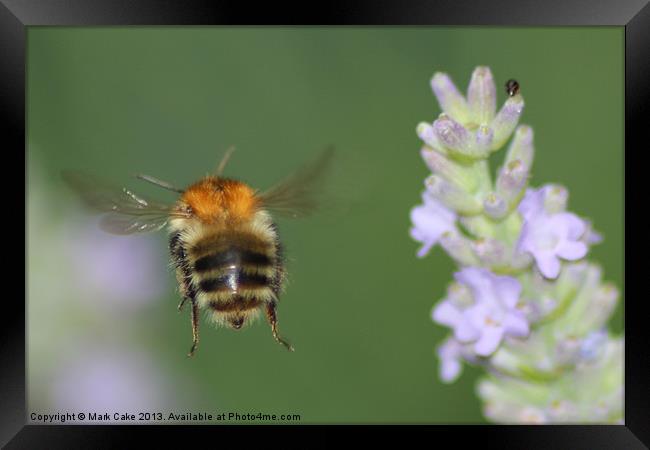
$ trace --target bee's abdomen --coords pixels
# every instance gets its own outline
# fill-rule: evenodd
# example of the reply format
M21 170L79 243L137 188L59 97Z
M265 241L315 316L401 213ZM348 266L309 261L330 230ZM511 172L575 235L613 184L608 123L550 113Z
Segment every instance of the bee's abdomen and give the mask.
M245 310L259 306L262 302L270 300L275 294L281 263L276 244L273 240L266 240L252 234L236 233L224 233L219 235L207 236L194 244L189 250L190 262L192 266L194 283L198 287L200 304L215 311Z

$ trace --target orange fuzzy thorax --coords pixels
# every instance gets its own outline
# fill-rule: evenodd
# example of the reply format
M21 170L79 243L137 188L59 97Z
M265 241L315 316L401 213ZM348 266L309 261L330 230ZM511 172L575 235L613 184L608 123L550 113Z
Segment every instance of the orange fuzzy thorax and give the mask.
M247 185L239 181L208 176L187 188L180 200L190 206L194 215L204 223L213 223L221 221L242 221L249 220L257 209L257 201L254 190Z

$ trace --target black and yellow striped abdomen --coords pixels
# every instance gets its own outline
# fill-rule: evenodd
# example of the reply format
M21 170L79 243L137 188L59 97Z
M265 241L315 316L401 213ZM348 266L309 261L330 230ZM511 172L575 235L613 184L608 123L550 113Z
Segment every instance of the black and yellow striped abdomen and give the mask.
M199 233L195 233L183 242L184 262L177 266L179 282L183 279L186 285L185 290L194 293L195 300L202 309L210 311L214 320L219 323L229 325L234 328L239 328L267 304L277 299L280 292L284 270L279 243L274 227L266 229L266 233L256 233L249 230L230 230L221 228L213 229L207 227ZM183 273L183 265L186 269Z

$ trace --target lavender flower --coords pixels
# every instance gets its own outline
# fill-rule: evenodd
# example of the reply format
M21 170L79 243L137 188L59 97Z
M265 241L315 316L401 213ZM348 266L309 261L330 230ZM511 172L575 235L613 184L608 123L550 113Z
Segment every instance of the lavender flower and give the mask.
M618 299L618 290L610 284L601 282L601 269L585 260L590 246L602 240L590 222L567 210L568 192L564 187L549 184L537 189L527 187L534 154L532 128L518 124L525 103L520 93L508 98L497 113L495 83L489 67L477 67L472 75L467 96L463 96L446 74L435 73L431 85L443 111L436 121L419 123L416 130L424 145L420 153L431 174L425 181L422 204L411 210L411 236L423 244L417 255L423 258L438 242L460 267L444 298L432 310L433 321L449 328L452 332L438 348L440 379L450 383L460 376L463 362L484 367L489 374L478 383L478 393L484 404L484 415L492 421L511 423L622 422L622 338L610 335L605 328ZM490 154L504 146L512 135L505 159L493 182L487 161Z
M497 276L485 269L471 267L463 269L455 275L457 281L471 289L473 296L473 303L466 307L457 304L452 297L442 301L435 308L433 312L433 320L453 328L455 338L462 343L474 342L473 351L480 356L488 356L494 352L505 336L523 337L529 333L529 326L522 312L516 309L516 304L519 298L521 287L519 283L515 278L504 276Z
M133 308L142 307L160 299L167 287L164 277L166 256L159 249L159 243L152 236L138 236L118 237L109 235L101 231L95 222L91 221L73 229L69 234L69 259L79 275L76 280L77 286L91 306L111 308Z
M115 412L135 414L144 410L160 411L169 408L172 402L166 394L169 390L168 383L161 374L160 368L155 366L144 354L125 352L117 352L109 348L82 349L72 360L62 364L52 380L52 409L64 412L90 411L100 413L109 413L112 422L116 422L112 416ZM85 421L91 421L88 417Z
M528 190L519 206L519 212L525 220L520 234L519 249L530 253L534 258L539 269L546 278L556 278L560 271L560 258L573 261L584 257L588 253L587 245L580 240L587 230L586 223L573 213L564 212L562 201L552 197L563 196L566 200L566 190L552 186L546 186L537 190Z
M427 191L422 194L423 204L412 209L411 214L411 219L414 225L411 229L411 236L416 240L424 244L418 252L418 257L423 257L428 253L432 246L436 244L444 233L456 229L454 224L456 217L455 213L433 198Z

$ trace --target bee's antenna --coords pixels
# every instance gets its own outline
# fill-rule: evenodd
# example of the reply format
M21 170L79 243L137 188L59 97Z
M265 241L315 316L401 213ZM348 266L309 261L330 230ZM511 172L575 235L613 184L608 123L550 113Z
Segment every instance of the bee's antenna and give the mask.
M184 191L174 186L170 183L163 181L151 176L143 174L136 174L135 177L139 179L153 184L163 188L169 190L180 193L183 193Z
M227 163L235 149L235 147L234 146L230 146L226 151L215 171L215 174L219 177L222 173Z

